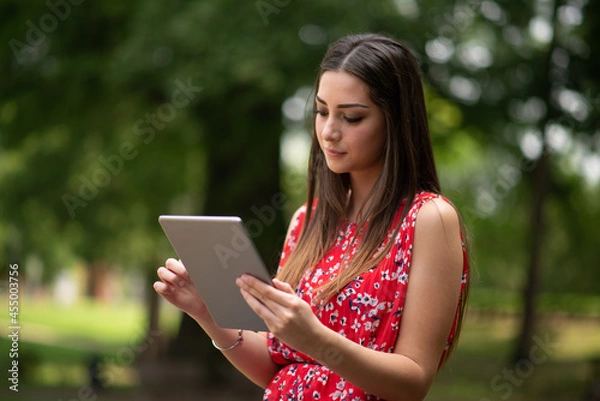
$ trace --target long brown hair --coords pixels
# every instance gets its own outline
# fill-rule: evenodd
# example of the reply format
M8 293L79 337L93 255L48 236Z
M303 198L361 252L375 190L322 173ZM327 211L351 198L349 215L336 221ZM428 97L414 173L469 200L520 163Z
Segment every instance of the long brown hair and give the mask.
M386 141L384 147L382 172L359 210L357 227L367 227L356 254L336 278L319 289L318 300L325 301L342 289L354 278L378 263L387 252L393 241L389 241L385 250L376 253L385 238L402 201L407 200L401 219L405 216L418 191L429 191L437 194L441 192L433 155L419 65L412 53L401 43L390 37L378 34L363 34L343 37L331 45L324 57L313 89L316 96L322 74L327 71L345 72L354 75L368 86L370 99L379 107L384 116ZM312 123L312 145L309 161L306 217L298 243L277 277L295 287L308 269L312 269L324 256L332 245L342 222L348 218L347 200L350 184L349 173L339 174L333 173L327 166L324 155L319 146L313 118Z

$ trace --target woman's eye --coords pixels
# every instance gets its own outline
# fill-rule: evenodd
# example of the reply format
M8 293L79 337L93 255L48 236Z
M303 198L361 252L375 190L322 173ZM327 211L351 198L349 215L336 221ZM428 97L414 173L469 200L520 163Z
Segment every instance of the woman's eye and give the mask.
M352 117L344 116L345 120L350 123L356 123L362 120L364 118L362 117Z
M321 116L327 116L328 114L329 113L325 110L320 109L316 109L315 111L314 109L314 113Z

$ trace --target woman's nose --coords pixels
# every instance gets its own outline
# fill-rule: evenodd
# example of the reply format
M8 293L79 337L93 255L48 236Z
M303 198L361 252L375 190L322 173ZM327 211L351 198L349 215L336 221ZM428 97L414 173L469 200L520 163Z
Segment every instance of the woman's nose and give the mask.
M323 140L330 142L334 142L340 139L341 135L339 126L338 125L333 118L329 117L326 122L321 133Z

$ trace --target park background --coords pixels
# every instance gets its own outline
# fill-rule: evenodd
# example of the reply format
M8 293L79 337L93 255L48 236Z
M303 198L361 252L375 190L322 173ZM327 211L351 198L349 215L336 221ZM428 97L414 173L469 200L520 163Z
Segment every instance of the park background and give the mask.
M292 211L303 203L309 137L305 129L306 105L319 63L330 42L346 34L373 31L394 35L416 52L422 67L432 139L444 193L460 208L472 238L474 269L469 310L456 354L440 373L426 400L600 400L600 249L600 73L600 2L584 0L439 0L319 1L315 0L89 1L77 0L21 1L0 0L0 277L3 305L0 320L3 333L9 333L9 273L15 266L19 280L19 393L8 390L11 342L5 334L0 339L1 400L130 400L179 399L258 400L262 392L235 372L192 321L161 301L152 290L156 268L174 253L156 221L160 214L232 214L254 222L256 246L273 269Z

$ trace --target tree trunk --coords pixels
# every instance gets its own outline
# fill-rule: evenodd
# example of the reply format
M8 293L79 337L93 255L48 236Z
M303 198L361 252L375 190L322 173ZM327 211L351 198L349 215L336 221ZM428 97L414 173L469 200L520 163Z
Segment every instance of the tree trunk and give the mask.
M534 189L530 224L529 266L527 278L523 293L524 312L523 310L521 331L513 358L513 362L515 363L522 359L527 359L531 348L535 329L536 311L535 305L540 288L540 281L542 266L542 253L544 226L544 206L547 195L547 191L549 175L549 158L548 153L545 148L538 161L533 173L534 178L533 189Z
M153 282L157 280L156 271L155 269L149 269L146 271L145 284L146 294L145 294L147 318L146 335L139 360L146 362L155 362L159 357L161 353L161 344L164 340L163 335L160 330L160 326L159 305L160 297L152 287Z
M91 299L102 302L109 302L111 295L111 290L108 282L110 274L108 265L106 261L100 259L96 259L91 264L88 269L87 285L86 290L86 295Z
M555 0L551 18L554 28L554 33L552 41L548 47L542 69L546 72L546 76L540 76L538 87L540 91L539 96L545 100L548 110L546 117L540 121L540 127L542 134L542 151L533 171L533 190L531 207L529 257L527 279L522 293L524 308L521 325L521 330L512 359L513 363L529 358L529 353L533 344L533 337L535 333L536 319L536 303L540 288L540 283L543 263L542 258L543 238L545 221L544 208L547 199L549 182L551 179L550 156L544 135L545 129L558 112L552 107L552 85L549 74L552 68L552 54L557 45L556 32L558 25L557 12L562 0Z

